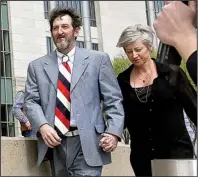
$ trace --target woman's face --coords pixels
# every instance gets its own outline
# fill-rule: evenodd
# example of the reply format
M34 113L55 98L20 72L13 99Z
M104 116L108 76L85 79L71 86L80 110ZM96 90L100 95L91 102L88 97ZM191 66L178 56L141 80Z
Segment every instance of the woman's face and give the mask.
M150 58L150 48L144 44L142 40L137 40L129 44L124 47L125 52L131 62L136 66L141 66L145 64Z

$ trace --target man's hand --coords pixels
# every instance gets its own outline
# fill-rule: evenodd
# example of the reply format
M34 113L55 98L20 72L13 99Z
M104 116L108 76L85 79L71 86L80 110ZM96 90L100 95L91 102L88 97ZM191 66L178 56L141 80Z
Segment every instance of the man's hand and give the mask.
M178 37L186 37L187 32L191 32L194 27L194 25L193 25L196 14L195 10L196 6L193 1L191 3L189 0L189 6L187 6L183 3L180 1L175 1L170 3L169 3L163 7L162 11L158 14L156 19L154 23L154 27L156 31L157 35L161 41L162 42L166 44L174 46L175 42L179 40L184 40L180 38ZM194 6L192 4L193 2Z
M56 131L51 126L47 124L45 124L41 126L40 129L40 133L45 143L48 147L53 148L56 146L60 145L61 141L61 139L58 135Z
M28 120L25 124L25 125L29 131L30 130L32 129L31 125L29 121Z
M188 6L183 3L184 2L178 1L172 1L163 7L162 11L158 14L156 19L154 22L154 27L156 31L157 36L160 40L161 42L175 47L182 57L187 60L190 55L196 50L197 50L197 38L196 29L194 25L194 23L196 16L196 1L188 1L189 5Z
M99 144L103 149L104 151L108 152L112 152L116 149L118 142L118 137L114 135L108 133L104 133L101 135L102 137Z

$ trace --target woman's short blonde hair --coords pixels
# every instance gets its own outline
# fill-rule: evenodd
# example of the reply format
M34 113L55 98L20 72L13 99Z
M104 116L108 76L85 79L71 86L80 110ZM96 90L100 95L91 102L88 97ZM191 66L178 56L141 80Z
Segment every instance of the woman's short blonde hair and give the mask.
M151 47L153 46L153 42L154 32L150 26L139 24L137 24L133 26L128 26L122 33L120 37L116 46L119 47L123 47L128 44L137 40L143 40L146 45L150 45Z

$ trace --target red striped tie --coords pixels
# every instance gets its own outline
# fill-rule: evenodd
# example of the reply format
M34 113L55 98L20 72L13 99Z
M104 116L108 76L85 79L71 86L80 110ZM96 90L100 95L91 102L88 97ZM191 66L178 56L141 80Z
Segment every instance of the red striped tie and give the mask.
M55 125L58 129L63 135L69 131L70 125L70 102L71 104L70 95L70 90L71 74L71 70L67 60L67 62L62 63L59 68L58 82L57 91L56 105L55 116Z

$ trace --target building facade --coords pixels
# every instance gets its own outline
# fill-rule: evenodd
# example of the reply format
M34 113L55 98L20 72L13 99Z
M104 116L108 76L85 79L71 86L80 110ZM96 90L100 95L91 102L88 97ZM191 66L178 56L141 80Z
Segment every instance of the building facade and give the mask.
M2 39L1 52L1 130L2 136L19 136L20 134L18 121L14 119L11 113L12 106L14 99L15 93L24 88L27 72L28 63L39 57L51 52L55 49L54 45L52 41L48 21L49 12L53 7L60 6L64 6L74 8L81 16L83 11L82 6L82 1L1 1L1 34ZM156 15L159 12L162 5L161 1L89 1L90 26L91 34L92 49L107 52L110 56L111 60L123 53L122 49L116 47L116 44L121 33L128 25L133 25L139 23L152 25ZM83 26L77 39L77 45L80 47L85 47ZM155 48L158 46L157 39L155 39Z

